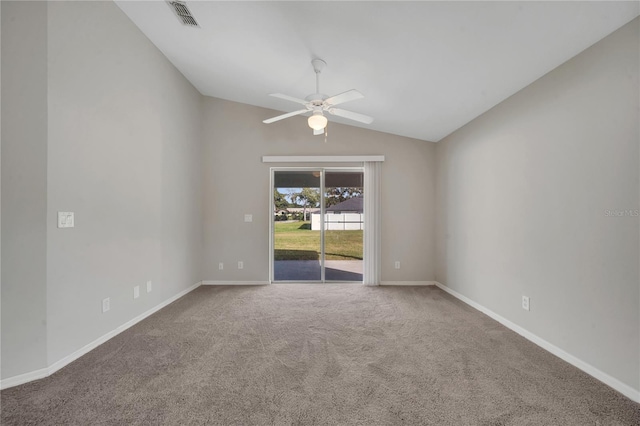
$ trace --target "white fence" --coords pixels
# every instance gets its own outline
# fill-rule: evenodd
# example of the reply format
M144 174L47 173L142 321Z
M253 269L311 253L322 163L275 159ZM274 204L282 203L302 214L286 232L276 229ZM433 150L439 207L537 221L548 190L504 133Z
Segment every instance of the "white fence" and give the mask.
M325 230L364 230L364 213L343 213L341 214L325 213ZM311 214L311 230L321 230L321 216L318 212Z

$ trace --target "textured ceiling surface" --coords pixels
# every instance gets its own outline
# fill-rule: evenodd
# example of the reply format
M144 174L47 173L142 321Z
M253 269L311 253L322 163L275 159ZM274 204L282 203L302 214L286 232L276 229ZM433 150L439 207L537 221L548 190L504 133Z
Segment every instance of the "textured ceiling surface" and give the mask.
M322 58L328 65L321 74L320 91L329 96L351 89L358 89L366 97L341 106L346 109L372 116L376 119L370 126L331 116L329 120L428 141L438 141L625 24L640 14L638 2L358 2L232 2L186 1L201 28L184 27L166 1L115 1L124 12L202 94L286 112L298 110L300 105L268 96L276 92L302 98L315 92L315 77L311 62L314 57Z

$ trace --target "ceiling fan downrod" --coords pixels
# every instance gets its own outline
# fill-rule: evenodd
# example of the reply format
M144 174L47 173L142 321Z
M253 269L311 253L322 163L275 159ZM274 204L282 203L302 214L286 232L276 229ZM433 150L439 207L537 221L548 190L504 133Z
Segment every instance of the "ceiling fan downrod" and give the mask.
M321 72L327 64L326 63L326 62L318 58L316 58L312 60L312 64L316 75L316 94L320 94L319 83L319 76Z

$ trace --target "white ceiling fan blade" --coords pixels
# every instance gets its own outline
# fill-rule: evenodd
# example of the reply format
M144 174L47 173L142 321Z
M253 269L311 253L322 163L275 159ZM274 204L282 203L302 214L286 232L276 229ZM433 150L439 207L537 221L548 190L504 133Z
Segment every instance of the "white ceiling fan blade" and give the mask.
M336 108L331 108L327 111L331 114L342 117L352 120L367 124L371 124L373 122L373 118L369 116L362 114Z
M308 103L306 100L296 98L286 95L278 93L268 95L270 96L290 101L305 105Z
M268 124L287 118L297 115L299 115L308 112L307 108L302 110L294 111L295 112L288 113L274 117L269 119L263 120L263 123Z
M342 93L331 97L325 100L326 104L333 106L341 104L347 102L363 98L365 97L358 91L354 89L350 90Z
M313 134L314 136L319 135L323 135L325 131L325 129L323 128L321 129L313 129Z

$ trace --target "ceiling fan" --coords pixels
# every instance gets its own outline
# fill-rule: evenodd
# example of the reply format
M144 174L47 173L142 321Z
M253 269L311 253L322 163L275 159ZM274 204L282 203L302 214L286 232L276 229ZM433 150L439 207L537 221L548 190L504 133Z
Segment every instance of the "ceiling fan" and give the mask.
M373 123L373 118L365 115L337 108L335 106L365 97L358 91L353 89L334 96L329 97L320 93L319 82L319 76L321 72L326 65L326 62L320 59L313 59L312 63L316 76L316 93L307 96L304 100L278 93L270 94L270 96L291 101L304 105L304 109L280 115L263 121L263 123L269 124L283 119L309 112L313 113L308 119L308 124L313 130L313 135L322 135L326 126L328 121L324 113L334 115L367 124Z

